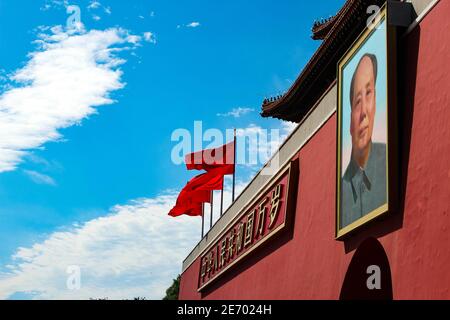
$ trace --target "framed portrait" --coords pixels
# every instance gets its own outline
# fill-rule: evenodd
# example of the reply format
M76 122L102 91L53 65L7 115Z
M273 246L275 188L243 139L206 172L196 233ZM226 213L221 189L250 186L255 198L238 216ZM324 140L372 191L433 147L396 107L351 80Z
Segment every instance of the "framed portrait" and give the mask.
M386 6L381 9L377 18L374 23L366 28L338 63L337 77L338 87L337 116L337 173L336 214L336 238L340 239L370 221L390 211L390 170L390 152L396 140L393 136L393 120L396 116L395 41L395 28L390 27L388 23L387 10Z

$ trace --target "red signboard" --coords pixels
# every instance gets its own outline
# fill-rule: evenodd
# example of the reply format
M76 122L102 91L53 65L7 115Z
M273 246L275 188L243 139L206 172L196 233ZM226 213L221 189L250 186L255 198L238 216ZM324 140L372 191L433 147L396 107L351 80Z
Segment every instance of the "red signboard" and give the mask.
M280 171L242 211L233 221L208 248L201 254L201 259L199 281L199 291L207 285L236 263L277 233L286 227L288 220L288 210L289 197L295 172L292 163L284 169Z

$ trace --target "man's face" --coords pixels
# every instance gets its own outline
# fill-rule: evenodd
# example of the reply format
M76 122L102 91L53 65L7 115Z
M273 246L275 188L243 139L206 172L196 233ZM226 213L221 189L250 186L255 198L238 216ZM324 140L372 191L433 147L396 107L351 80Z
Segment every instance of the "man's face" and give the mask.
M356 154L360 154L367 149L370 144L373 130L376 107L375 82L373 65L371 59L368 57L364 57L361 61L356 71L353 90L353 100L351 103L351 116L350 133L352 137L352 146Z

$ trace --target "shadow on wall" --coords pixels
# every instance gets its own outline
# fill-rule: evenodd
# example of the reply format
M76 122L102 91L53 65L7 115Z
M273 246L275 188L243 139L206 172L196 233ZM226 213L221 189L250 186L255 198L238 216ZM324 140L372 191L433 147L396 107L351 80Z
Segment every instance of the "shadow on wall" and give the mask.
M388 258L381 244L374 238L368 238L357 249L347 270L341 290L340 297L341 300L392 300L393 296L391 274Z

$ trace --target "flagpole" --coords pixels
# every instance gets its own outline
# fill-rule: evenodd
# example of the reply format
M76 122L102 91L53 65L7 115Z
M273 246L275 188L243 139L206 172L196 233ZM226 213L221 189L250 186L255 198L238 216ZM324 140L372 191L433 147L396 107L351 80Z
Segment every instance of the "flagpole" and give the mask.
M224 181L224 177L222 180L221 198L220 209L220 216L222 216L223 212L223 197Z
M235 198L235 178L236 172L235 174L236 168L236 129L234 129L234 142L233 140L234 146L233 150L234 152L234 157L233 162L234 168L233 172L232 189L232 202L234 202Z
M204 233L204 203L202 203L202 226L201 235L201 239L203 239Z
M211 203L210 210L210 229L212 228L213 214L213 200L214 192L212 189L211 194L211 201L210 205Z

